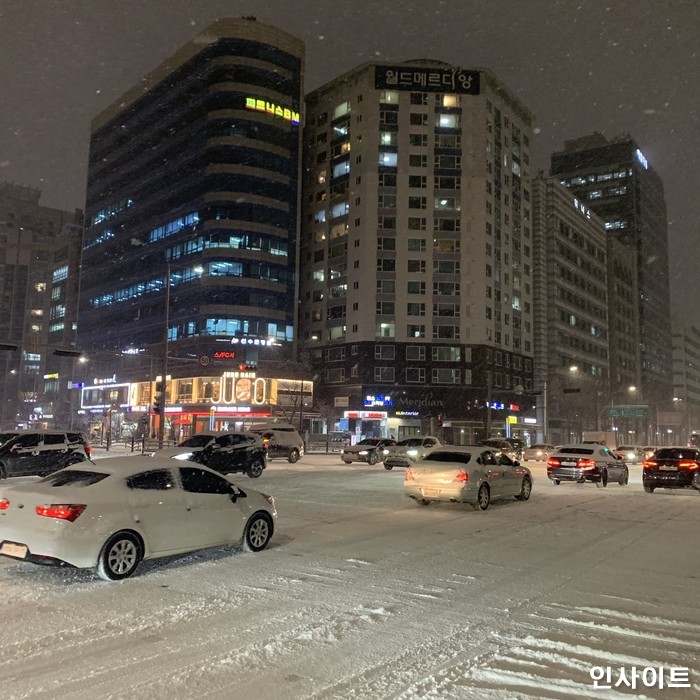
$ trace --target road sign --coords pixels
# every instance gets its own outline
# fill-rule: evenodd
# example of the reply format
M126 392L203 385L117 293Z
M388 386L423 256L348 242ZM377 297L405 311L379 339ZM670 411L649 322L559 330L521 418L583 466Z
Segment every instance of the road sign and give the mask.
M200 366L205 367L205 368L209 366L211 361L210 357L205 354L201 354L198 359Z
M641 418L648 418L648 405L627 405L625 406L610 406L607 408L608 418L628 418L632 419Z

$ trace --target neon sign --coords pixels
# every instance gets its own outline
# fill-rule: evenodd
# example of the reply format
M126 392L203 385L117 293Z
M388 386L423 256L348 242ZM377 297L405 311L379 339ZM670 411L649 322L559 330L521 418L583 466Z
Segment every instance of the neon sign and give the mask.
M246 108L259 111L279 117L297 125L300 125L300 114L288 108L285 108L268 101L251 97L246 97Z

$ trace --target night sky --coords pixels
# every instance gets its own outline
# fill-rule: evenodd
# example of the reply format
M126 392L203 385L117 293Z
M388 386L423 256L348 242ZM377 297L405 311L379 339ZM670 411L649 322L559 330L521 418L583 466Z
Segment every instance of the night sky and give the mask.
M564 141L600 130L607 138L629 133L664 181L668 208L673 310L695 324L694 306L700 289L700 196L700 127L698 116L700 81L700 2L689 0L405 0L321 0L249 2L209 0L0 0L0 179L42 188L42 204L68 209L84 206L90 120L214 19L255 15L258 21L278 27L304 40L307 50L305 88L307 92L366 61L432 58L467 68L489 68L535 113L534 166L548 171L550 152L564 148Z

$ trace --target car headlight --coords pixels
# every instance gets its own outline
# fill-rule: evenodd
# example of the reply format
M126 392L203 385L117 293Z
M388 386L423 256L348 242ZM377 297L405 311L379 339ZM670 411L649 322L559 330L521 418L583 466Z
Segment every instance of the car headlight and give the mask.
M188 453L184 453L178 454L173 456L174 459L181 460L187 460L191 458L193 454L192 452Z
M267 494L261 492L261 495L274 507L275 504L274 497L271 496Z
M368 452L367 450L363 450L359 452L359 455L365 456L369 453Z
M389 450L387 449L383 449L383 453L384 455L388 455L389 454Z
M341 454L345 454L345 450L343 447L341 450Z
M411 449L407 451L407 455L413 457L417 456L418 452L418 451L414 449Z

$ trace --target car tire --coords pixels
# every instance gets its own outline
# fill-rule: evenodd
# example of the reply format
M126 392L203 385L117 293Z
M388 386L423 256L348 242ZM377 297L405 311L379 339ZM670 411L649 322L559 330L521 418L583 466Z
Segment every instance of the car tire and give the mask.
M478 491L477 498L476 502L473 504L474 508L481 511L485 511L489 507L490 501L490 489L486 483L482 483Z
M128 532L118 532L107 541L100 552L96 569L96 573L101 579L109 581L121 580L131 576L136 570L143 557L143 550L141 542L135 534Z
M644 491L647 493L653 493L655 489L655 486L648 485L644 485Z
M607 487L608 481L608 475L607 470L603 470L601 474L601 475L596 482L596 486L600 488L604 488Z
M629 472L627 468L625 468L625 469L622 476L619 481L619 485L624 486L628 485L629 481Z
M525 501L529 500L531 494L532 486L531 480L526 476L522 481L520 493L514 498L521 501Z
M368 458L368 464L370 465L374 465L379 461L379 457L375 449L369 453Z
M346 464L351 464L352 462L352 460L348 460L344 459L342 461Z
M290 451L288 458L289 463L296 463L300 458L300 451L295 448Z
M553 485L557 486L560 485L561 481L558 479L553 479L552 481Z
M242 542L244 549L249 552L258 552L265 548L272 536L273 530L272 522L269 515L265 513L259 512L254 514L247 522Z
M391 470L393 469L393 465L387 465L385 462L384 467L387 470Z
M427 499L423 498L421 499L417 499L417 501L420 505L425 506L426 506L430 505L431 501Z
M257 478L261 476L264 470L264 466L262 462L258 459L254 459L252 463L248 465L246 469L246 473L249 478Z

